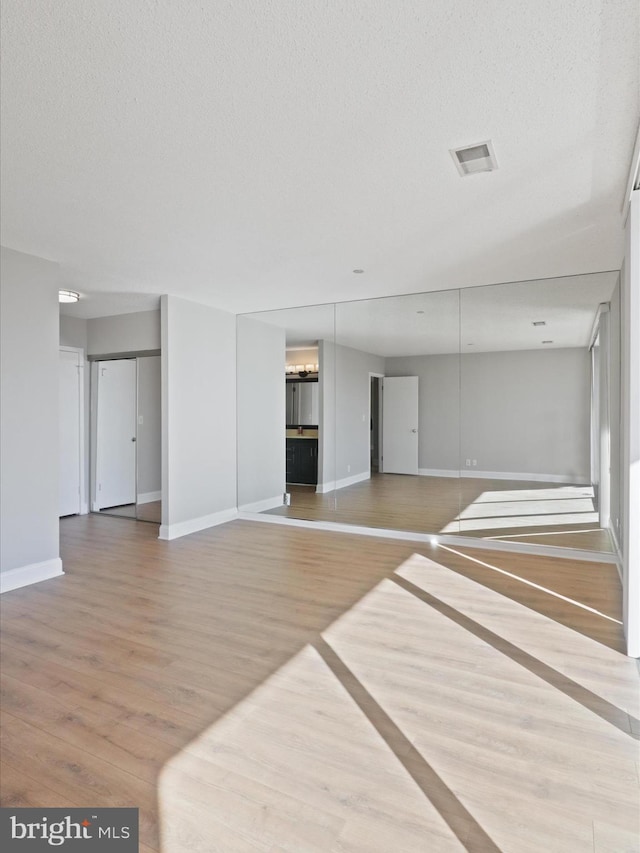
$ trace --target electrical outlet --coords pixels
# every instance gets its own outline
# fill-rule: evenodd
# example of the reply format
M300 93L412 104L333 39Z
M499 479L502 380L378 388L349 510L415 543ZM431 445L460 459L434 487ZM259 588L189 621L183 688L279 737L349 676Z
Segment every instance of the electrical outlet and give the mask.
M347 465L347 472L350 473L351 467L350 465Z
M477 461L478 460L474 459L472 461L472 466L475 467L477 466Z
M466 467L470 467L471 465L471 461L468 457L465 461Z
M290 493L285 492L283 496L283 505L286 506L290 506L291 504L291 497Z

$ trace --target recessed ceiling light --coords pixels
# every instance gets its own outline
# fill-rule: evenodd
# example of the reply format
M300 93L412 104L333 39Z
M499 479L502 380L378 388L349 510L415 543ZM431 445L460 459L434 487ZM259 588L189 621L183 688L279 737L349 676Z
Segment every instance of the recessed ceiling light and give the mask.
M552 344L554 343L553 340L546 340L542 341L542 344Z
M419 314L423 314L425 313L424 310L417 310L416 313Z
M490 172L496 170L498 166L491 140L480 143L455 149L450 149L450 153L458 171L461 176L465 176L481 172Z
M354 269L353 272L355 274L360 274L364 273L364 270L362 269Z
M546 325L546 321L533 321L532 324L535 327L539 327L544 326Z
M80 297L79 293L73 291L67 290L59 290L59 303L73 303L78 302Z

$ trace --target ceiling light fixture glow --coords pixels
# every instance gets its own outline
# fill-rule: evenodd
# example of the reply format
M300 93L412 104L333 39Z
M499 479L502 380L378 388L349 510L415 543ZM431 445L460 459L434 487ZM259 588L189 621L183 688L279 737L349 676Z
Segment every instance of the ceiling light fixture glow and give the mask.
M59 290L59 303L74 303L79 301L80 294L76 292L68 290Z

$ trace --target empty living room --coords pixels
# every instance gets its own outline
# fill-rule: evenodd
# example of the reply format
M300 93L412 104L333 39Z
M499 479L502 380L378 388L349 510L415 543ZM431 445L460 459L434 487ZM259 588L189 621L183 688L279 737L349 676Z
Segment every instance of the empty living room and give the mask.
M13 853L55 849L133 853L640 853L640 8L635 0L569 0L565 3L446 0L272 0L146 0L1 0L0 541L0 847Z

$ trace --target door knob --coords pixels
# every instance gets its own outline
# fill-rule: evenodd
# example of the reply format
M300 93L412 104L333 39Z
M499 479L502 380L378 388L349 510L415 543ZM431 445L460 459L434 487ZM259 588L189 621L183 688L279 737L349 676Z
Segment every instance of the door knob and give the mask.
M132 437L131 440L132 442L136 442L136 437Z
M412 433L416 433L419 431L416 429L412 429L411 431Z

